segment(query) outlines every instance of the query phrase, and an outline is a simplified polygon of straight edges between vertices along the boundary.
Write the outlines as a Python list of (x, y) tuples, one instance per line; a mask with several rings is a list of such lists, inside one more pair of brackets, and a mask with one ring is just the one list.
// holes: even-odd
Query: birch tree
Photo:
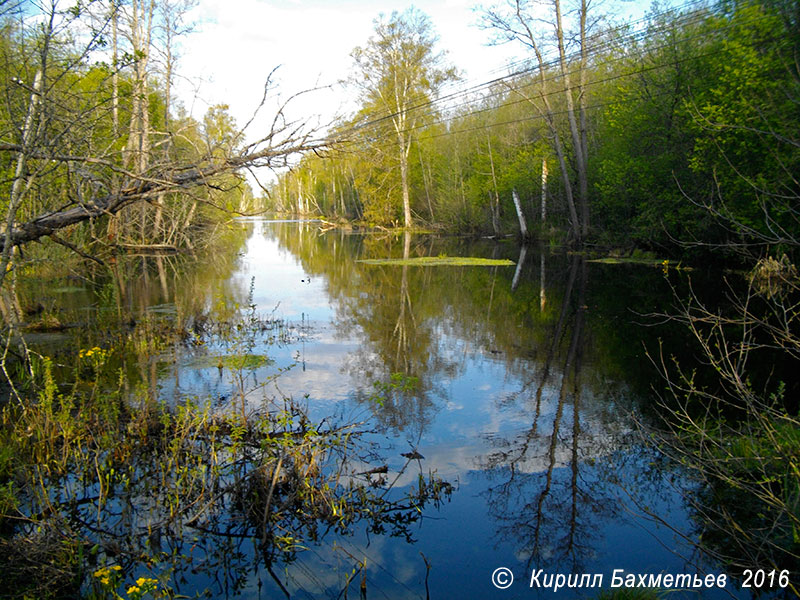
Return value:
[(133, 53), (134, 67), (131, 114), (127, 151), (132, 168), (140, 173), (146, 170), (149, 156), (150, 134), (150, 118), (148, 98), (149, 90), (148, 81), (153, 29), (153, 20), (155, 13), (155, 0), (133, 0), (126, 8), (127, 31), (125, 33)]
[(381, 17), (375, 21), (375, 32), (365, 46), (354, 49), (352, 55), (357, 71), (350, 81), (361, 91), (362, 119), (371, 125), (382, 121), (390, 123), (393, 142), (389, 153), (397, 160), (400, 172), (404, 227), (409, 228), (413, 226), (409, 185), (409, 158), (415, 129), (425, 115), (430, 114), (430, 103), (436, 96), (444, 83), (457, 77), (456, 69), (445, 65), (445, 55), (434, 50), (437, 38), (428, 17), (412, 7), (402, 13), (393, 12), (388, 19)]
[[(589, 233), (590, 215), (588, 177), (588, 160), (587, 105), (588, 37), (590, 0), (578, 0), (574, 11), (576, 24), (575, 31), (568, 31), (561, 0), (548, 0), (544, 3), (525, 0), (507, 0), (503, 4), (484, 10), (484, 24), (497, 32), (501, 41), (517, 41), (534, 54), (538, 85), (532, 94), (520, 87), (513, 90), (532, 103), (548, 125), (559, 165), (571, 222), (571, 232), (576, 241), (584, 241)], [(561, 135), (552, 100), (555, 93), (563, 97), (569, 126), (572, 154)], [(551, 62), (557, 65), (558, 78), (553, 78)], [(542, 19), (542, 6), (547, 8), (548, 16)]]
[[(142, 53), (149, 52), (153, 41), (153, 0), (139, 0), (134, 4), (113, 3), (103, 7), (101, 20), (82, 6), (62, 5), (55, 0), (35, 14), (20, 13), (19, 21), (0, 38), (0, 85), (4, 101), (0, 103), (0, 159), (5, 177), (0, 184), (0, 241), (0, 284), (15, 267), (14, 248), (46, 237), (98, 262), (104, 248), (117, 245), (119, 238), (134, 226), (134, 219), (124, 220), (101, 236), (95, 228), (127, 208), (160, 202), (160, 198), (173, 198), (179, 220), (161, 229), (172, 236), (182, 222), (187, 229), (198, 202), (224, 210), (232, 174), (247, 168), (285, 168), (293, 156), (326, 145), (305, 122), (288, 120), (281, 106), (259, 138), (249, 143), (217, 144), (217, 140), (203, 140), (189, 130), (201, 131), (203, 126), (188, 118), (182, 119), (183, 135), (177, 136), (171, 152), (148, 139), (153, 130), (147, 101), (164, 106), (156, 85), (148, 91), (148, 61)], [(119, 72), (119, 82), (131, 91), (131, 112), (115, 82), (121, 53), (128, 64), (128, 48), (136, 46), (134, 73)], [(93, 61), (110, 31), (113, 45), (107, 50), (112, 67)], [(77, 30), (87, 38), (79, 45), (70, 34)], [(118, 30), (120, 46), (114, 43), (114, 30)], [(128, 130), (131, 139), (118, 141)], [(236, 131), (229, 138), (244, 139)], [(143, 216), (137, 229), (144, 232)], [(73, 227), (87, 222), (86, 229)], [(149, 76), (155, 79), (151, 63)]]

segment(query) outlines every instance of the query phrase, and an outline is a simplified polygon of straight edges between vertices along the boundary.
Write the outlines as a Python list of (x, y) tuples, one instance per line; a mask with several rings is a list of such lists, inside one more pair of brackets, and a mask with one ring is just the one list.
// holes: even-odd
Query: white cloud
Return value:
[[(319, 86), (334, 86), (304, 95), (292, 101), (287, 112), (289, 118), (324, 127), (336, 116), (352, 112), (356, 105), (351, 93), (336, 83), (346, 78), (352, 65), (351, 51), (368, 40), (373, 31), (373, 21), (379, 15), (404, 10), (414, 4), (430, 17), (439, 36), (439, 49), (447, 51), (449, 61), (461, 70), (465, 80), (454, 85), (450, 91), (492, 79), (507, 72), (506, 65), (524, 55), (524, 50), (512, 44), (488, 46), (491, 34), (476, 26), (481, 17), (473, 8), (477, 0), (431, 0), (414, 3), (408, 0), (345, 0), (338, 2), (326, 0), (200, 0), (188, 20), (196, 23), (196, 32), (183, 38), (180, 71), (185, 78), (176, 81), (176, 90), (186, 109), (198, 119), (213, 104), (227, 104), (238, 125), (243, 126), (251, 117), (261, 101), (266, 80), (275, 67), (280, 66), (273, 79), (278, 85), (247, 132), (247, 139), (252, 142), (268, 131), (272, 117), (280, 104), (293, 94)], [(628, 9), (645, 4), (644, 0), (625, 3)]]
[[(275, 66), (282, 65), (276, 74), (284, 97), (315, 86), (334, 84), (346, 77), (351, 66), (350, 51), (367, 41), (373, 30), (373, 21), (379, 14), (407, 8), (412, 2), (333, 2), (315, 1), (280, 2), (273, 0), (202, 0), (191, 16), (197, 24), (197, 31), (183, 41), (182, 73), (196, 81), (202, 81), (198, 101), (194, 101), (193, 87), (184, 82), (178, 87), (188, 110), (193, 106), (198, 117), (210, 104), (227, 103), (240, 125), (246, 121), (260, 100), (265, 79)], [(477, 17), (470, 8), (473, 0), (439, 0), (419, 3), (419, 8), (430, 16), (440, 37), (440, 49), (448, 50), (448, 58), (471, 78), (478, 77), (502, 66), (518, 49), (486, 47), (487, 34), (473, 25)], [(346, 92), (338, 88), (334, 92), (316, 93), (299, 103), (303, 111), (325, 114), (326, 118), (347, 106)]]

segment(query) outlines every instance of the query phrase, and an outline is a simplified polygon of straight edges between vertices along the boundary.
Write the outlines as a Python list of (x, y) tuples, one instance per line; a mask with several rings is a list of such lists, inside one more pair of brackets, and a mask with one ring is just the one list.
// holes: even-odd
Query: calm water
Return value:
[[(296, 598), (359, 596), (360, 575), (344, 590), (356, 562), (366, 563), (366, 594), (373, 598), (522, 598), (551, 596), (553, 591), (528, 588), (531, 572), (603, 574), (604, 587), (609, 587), (614, 568), (630, 573), (720, 573), (722, 569), (692, 550), (697, 527), (681, 496), (690, 485), (641, 441), (640, 430), (656, 417), (655, 394), (661, 379), (644, 352), (662, 340), (668, 352), (691, 353), (678, 332), (653, 324), (644, 314), (670, 309), (671, 283), (680, 286), (687, 275), (650, 267), (592, 264), (583, 258), (531, 247), (522, 251), (513, 243), (322, 231), (316, 222), (243, 221), (247, 241), (228, 257), (210, 257), (197, 274), (184, 278), (164, 266), (143, 265), (141, 275), (116, 284), (131, 311), (184, 314), (253, 305), (260, 316), (281, 320), (280, 334), (258, 337), (250, 352), (269, 356), (271, 363), (248, 369), (247, 378), (258, 391), (248, 402), (288, 396), (307, 404), (312, 418), (364, 422), (372, 449), (397, 492), (418, 485), (419, 475), (433, 473), (453, 485), (453, 494), (439, 506), (424, 506), (422, 520), (411, 527), (412, 539), (368, 533), (358, 523), (349, 537), (329, 531), (271, 574), (252, 568), (253, 545), (239, 544), (217, 568), (217, 575), (188, 569), (175, 579), (175, 592), (190, 595), (207, 588), (212, 596), (281, 597), (287, 592)], [(192, 396), (225, 403), (235, 386), (229, 375), (202, 358), (215, 348), (180, 349), (173, 359), (155, 357), (157, 394), (173, 403)], [(512, 258), (515, 267), (415, 267), (367, 265), (358, 259), (437, 255)], [(83, 282), (61, 292), (52, 302), (98, 305), (98, 283)], [(504, 591), (492, 586), (492, 573), (499, 567), (509, 568), (516, 582)], [(395, 381), (413, 381), (412, 390), (375, 396), (395, 374)], [(561, 590), (557, 597), (591, 597), (597, 590)], [(728, 590), (704, 591), (702, 597), (729, 597), (733, 584)], [(414, 450), (423, 458), (404, 457)]]

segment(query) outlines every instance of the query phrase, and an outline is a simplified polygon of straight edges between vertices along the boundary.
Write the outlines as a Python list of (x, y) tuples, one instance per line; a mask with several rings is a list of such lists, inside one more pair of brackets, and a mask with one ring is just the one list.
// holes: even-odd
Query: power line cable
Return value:
[[(660, 64), (639, 68), (631, 72), (620, 73), (592, 81), (585, 85), (586, 89), (611, 81), (662, 69), (716, 55), (724, 51), (723, 50), (690, 56), (667, 64)], [(403, 133), (409, 133), (422, 129), (449, 122), (454, 119), (465, 119), (472, 116), (496, 110), (499, 106), (486, 106), (486, 107), (453, 116), (449, 116), (430, 122), (426, 122), (400, 131)], [(479, 98), (478, 101), (485, 102), (487, 98), (499, 96), (506, 96), (510, 93), (517, 93), (526, 88), (542, 85), (542, 80), (534, 80), (514, 88), (509, 87)], [(760, 17), (744, 22), (738, 22), (718, 31), (723, 31), (731, 28), (755, 23), (767, 17)], [(516, 100), (506, 100), (501, 106), (509, 106), (530, 101), (526, 96)], [(557, 89), (538, 96), (540, 98), (559, 96), (563, 94), (565, 90)], [(602, 65), (612, 65), (628, 59), (625, 57), (600, 63)], [(699, 34), (690, 38), (683, 38), (681, 42), (690, 42), (706, 36)], [(557, 73), (545, 79), (546, 84), (560, 78), (561, 74)], [(649, 49), (652, 52), (667, 48), (669, 44), (666, 44)], [(351, 130), (346, 131), (345, 134), (360, 131), (366, 128), (356, 127)], [(539, 119), (542, 115), (538, 115), (520, 120), (522, 121)], [(472, 102), (464, 102), (454, 108), (469, 106)], [(484, 127), (493, 127), (500, 124), (485, 124)], [(351, 141), (347, 140), (343, 143), (359, 143), (355, 140)], [(568, 73), (570, 76), (578, 72), (574, 70)], [(441, 133), (431, 137), (438, 137), (448, 133)], [(378, 139), (389, 137), (388, 135), (381, 135)]]
[[(409, 112), (444, 102), (449, 99), (455, 98), (480, 91), (509, 79), (514, 79), (537, 71), (540, 66), (530, 66), (531, 59), (527, 58), (514, 63), (526, 66), (505, 75), (481, 82), (432, 99), (422, 94), (410, 97), (409, 101), (413, 104), (402, 111), (394, 111), (390, 108), (375, 112), (368, 121), (352, 126), (359, 129), (371, 126), (390, 119), (402, 113), (408, 114)], [(627, 45), (639, 40), (645, 36), (652, 36), (677, 26), (688, 26), (706, 19), (708, 14), (704, 12), (687, 14), (685, 19), (673, 21), (658, 29), (649, 26), (639, 30), (635, 30), (625, 38), (616, 38), (612, 34), (629, 28), (628, 23), (602, 32), (607, 41), (593, 46), (589, 53), (589, 58), (601, 53), (614, 46)], [(693, 0), (686, 3), (677, 9), (672, 9), (635, 21), (635, 23), (649, 23), (658, 18), (673, 13), (677, 10), (683, 10), (687, 7), (705, 5), (705, 0)], [(559, 64), (559, 57), (555, 56), (545, 61), (545, 66), (551, 68)], [(579, 52), (574, 52), (567, 58), (571, 61), (575, 59)]]

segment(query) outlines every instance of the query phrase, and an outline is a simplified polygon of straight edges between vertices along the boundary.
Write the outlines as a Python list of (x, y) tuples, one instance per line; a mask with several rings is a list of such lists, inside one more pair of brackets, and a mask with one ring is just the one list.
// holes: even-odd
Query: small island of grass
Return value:
[(374, 265), (420, 266), (512, 266), (516, 263), (507, 259), (492, 259), (476, 257), (454, 257), (440, 256), (438, 257), (389, 258), (381, 259), (362, 259), (356, 262)]

